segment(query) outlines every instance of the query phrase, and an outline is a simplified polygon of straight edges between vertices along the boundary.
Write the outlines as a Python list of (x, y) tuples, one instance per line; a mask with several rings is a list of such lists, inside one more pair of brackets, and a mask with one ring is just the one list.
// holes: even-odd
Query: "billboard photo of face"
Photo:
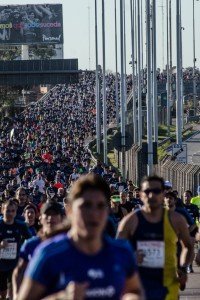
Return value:
[(13, 44), (17, 45), (26, 44), (63, 44), (63, 23), (62, 8), (62, 4), (44, 4), (40, 5), (39, 4), (35, 5), (18, 5), (0, 6), (0, 45), (7, 44)]

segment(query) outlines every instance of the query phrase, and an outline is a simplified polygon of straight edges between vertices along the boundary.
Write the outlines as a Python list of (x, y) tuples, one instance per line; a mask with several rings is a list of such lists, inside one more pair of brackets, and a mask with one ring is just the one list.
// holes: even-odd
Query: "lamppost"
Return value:
[[(193, 0), (193, 94), (194, 110), (194, 116), (196, 116), (196, 79), (195, 75), (196, 61), (195, 44), (195, 4), (194, 6), (195, 1)], [(195, 0), (198, 1), (200, 0)]]
[(181, 72), (180, 71), (181, 66), (180, 62), (180, 0), (177, 0), (176, 3), (176, 46), (177, 44), (176, 51), (177, 72), (176, 77), (176, 143), (178, 144), (182, 144), (182, 140), (181, 123), (181, 114), (182, 116), (181, 107), (181, 103), (180, 86), (180, 82), (181, 76), (180, 78)]
[(106, 77), (105, 70), (106, 72), (105, 61), (105, 7), (104, 0), (102, 0), (102, 48), (103, 66), (103, 75), (102, 73), (103, 81), (103, 126), (104, 144), (103, 143), (104, 151), (104, 163), (106, 166), (108, 161), (107, 154), (107, 116), (106, 97)]
[(97, 18), (97, 0), (95, 0), (95, 43), (96, 61), (96, 146), (97, 152), (99, 155), (101, 151), (100, 147), (101, 139), (101, 110), (100, 103), (99, 84), (99, 79), (98, 54), (98, 37)]

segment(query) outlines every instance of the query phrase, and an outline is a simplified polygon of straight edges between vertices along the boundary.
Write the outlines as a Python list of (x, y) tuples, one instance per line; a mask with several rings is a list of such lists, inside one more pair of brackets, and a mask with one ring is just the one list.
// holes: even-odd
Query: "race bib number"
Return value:
[(0, 251), (0, 259), (16, 259), (17, 255), (17, 243), (8, 243), (8, 246), (6, 248), (2, 248)]
[(140, 266), (152, 268), (163, 268), (164, 266), (164, 260), (165, 256), (164, 247), (164, 242), (162, 241), (138, 241), (137, 244), (137, 250), (139, 250), (144, 255), (143, 260), (143, 262), (138, 265)]
[(125, 189), (124, 188), (123, 186), (119, 186), (118, 191), (121, 192)]

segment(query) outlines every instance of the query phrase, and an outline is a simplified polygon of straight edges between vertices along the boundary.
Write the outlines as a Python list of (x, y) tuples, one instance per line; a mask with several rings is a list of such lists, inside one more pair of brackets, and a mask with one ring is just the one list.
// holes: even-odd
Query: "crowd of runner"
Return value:
[[(177, 299), (179, 285), (183, 288), (186, 281), (186, 273), (193, 272), (192, 265), (193, 258), (192, 241), (194, 245), (197, 228), (196, 223), (199, 219), (198, 203), (191, 204), (191, 191), (185, 191), (183, 201), (179, 199), (171, 184), (157, 177), (146, 178), (141, 184), (141, 189), (135, 186), (131, 180), (127, 181), (112, 167), (103, 165), (99, 160), (93, 161), (85, 141), (94, 138), (96, 129), (95, 108), (95, 73), (89, 72), (83, 75), (78, 84), (66, 85), (58, 85), (48, 93), (48, 97), (26, 108), (23, 113), (12, 119), (4, 118), (0, 125), (0, 184), (1, 206), (0, 229), (0, 299), (21, 299), (34, 300), (43, 298), (75, 300), (88, 299), (122, 299), (122, 294), (124, 300), (143, 299), (151, 300)], [(164, 259), (163, 236), (157, 244), (148, 241), (149, 237), (141, 238), (147, 241), (138, 243), (132, 238), (136, 235), (137, 239), (141, 232), (133, 230), (135, 221), (142, 228), (156, 229), (146, 224), (140, 214), (132, 216), (133, 212), (143, 211), (148, 214), (147, 206), (154, 210), (154, 204), (147, 202), (152, 198), (158, 202), (158, 222), (164, 222), (162, 211), (166, 191), (171, 193), (166, 197), (165, 204), (171, 212), (176, 234), (171, 241), (175, 243), (178, 235), (183, 250), (187, 249), (188, 253), (179, 265), (179, 276), (165, 286), (161, 280), (163, 269), (168, 268)], [(115, 120), (115, 75), (107, 74), (107, 98), (108, 124)], [(116, 237), (129, 239), (135, 251), (143, 249), (148, 261), (140, 263), (141, 255), (137, 261), (143, 271), (139, 267), (140, 281), (135, 259), (129, 247), (121, 242), (107, 241), (102, 246), (101, 241), (105, 233), (112, 238)], [(184, 219), (173, 215), (172, 205), (167, 200), (171, 197), (179, 208), (178, 213), (184, 215)], [(59, 225), (59, 232), (65, 232), (65, 237), (59, 235), (52, 243), (50, 237)], [(65, 250), (69, 250), (67, 264), (63, 267)], [(156, 272), (157, 283), (149, 276), (149, 272)], [(169, 271), (168, 277), (175, 276), (175, 265)], [(47, 252), (45, 248), (36, 248), (46, 239)], [(90, 278), (98, 281), (97, 286), (92, 282), (89, 289), (88, 284)], [(127, 77), (128, 91), (131, 87), (131, 78)], [(150, 286), (158, 289), (151, 296)], [(34, 255), (35, 248), (40, 249), (39, 255)], [(73, 269), (68, 275), (63, 268)], [(156, 230), (156, 234), (161, 236), (165, 233)], [(96, 253), (92, 261), (87, 257)], [(87, 240), (82, 244), (81, 234)], [(175, 298), (166, 298), (169, 292)], [(88, 268), (89, 276), (82, 273)], [(116, 270), (110, 273), (113, 263)], [(44, 256), (47, 260), (42, 270)], [(50, 259), (56, 251), (56, 259)], [(119, 257), (122, 251), (126, 258)], [(106, 253), (110, 253), (105, 262)], [(74, 249), (80, 250), (81, 256)], [(102, 264), (106, 268), (101, 271)], [(61, 291), (67, 286), (66, 292)], [(85, 266), (85, 260), (90, 266)], [(122, 275), (117, 275), (120, 269)], [(185, 232), (187, 225), (190, 229)], [(110, 254), (116, 251), (115, 256)], [(172, 257), (177, 253), (172, 252)], [(57, 252), (57, 246), (61, 251)]]

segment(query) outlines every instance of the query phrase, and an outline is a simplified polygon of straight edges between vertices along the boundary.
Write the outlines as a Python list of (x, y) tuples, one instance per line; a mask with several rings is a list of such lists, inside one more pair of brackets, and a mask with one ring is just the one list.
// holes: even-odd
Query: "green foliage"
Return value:
[[(166, 149), (167, 148), (172, 144), (176, 142), (176, 136), (173, 137), (172, 136), (170, 140), (169, 140), (161, 146), (158, 147), (158, 160), (160, 160), (167, 154)], [(182, 138), (185, 139), (189, 137), (194, 131), (194, 130), (189, 129), (182, 134)], [(173, 134), (174, 134), (177, 132), (175, 131)]]
[[(166, 138), (168, 137), (168, 126), (166, 125), (162, 125), (158, 126), (158, 132), (159, 140), (163, 140), (161, 139)], [(176, 127), (173, 125), (171, 125), (170, 128), (170, 135), (172, 135), (176, 133)]]
[(56, 51), (52, 48), (43, 46), (42, 48), (36, 48), (32, 49), (32, 52), (34, 55), (35, 56), (42, 60), (50, 60), (56, 53)]
[(14, 49), (7, 50), (5, 51), (4, 49), (0, 49), (0, 60), (8, 60), (10, 61), (15, 59), (19, 56), (20, 56), (21, 51), (17, 47)]
[[(110, 135), (109, 133), (107, 137), (108, 145), (107, 143), (108, 156), (107, 154), (108, 160), (108, 165), (110, 165), (114, 167), (116, 169), (118, 169), (116, 159), (115, 161), (114, 149), (113, 138), (114, 134), (112, 133)], [(104, 161), (103, 148), (103, 143), (101, 140), (101, 154), (99, 155), (97, 154), (96, 149), (96, 143), (93, 145), (91, 149), (94, 156), (98, 159), (103, 162)]]
[(171, 142), (172, 141), (167, 141), (166, 143), (161, 146), (158, 147), (157, 152), (158, 156), (158, 160), (161, 160), (167, 153), (165, 149), (169, 146), (170, 146)]

